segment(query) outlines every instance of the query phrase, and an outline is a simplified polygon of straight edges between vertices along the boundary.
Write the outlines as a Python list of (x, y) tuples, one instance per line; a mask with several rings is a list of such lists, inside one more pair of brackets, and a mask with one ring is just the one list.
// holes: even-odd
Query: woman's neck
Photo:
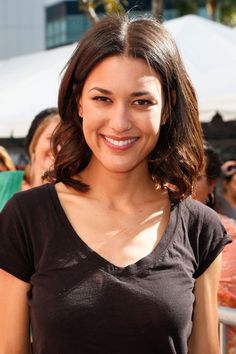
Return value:
[(125, 205), (138, 204), (156, 199), (158, 191), (157, 187), (154, 183), (148, 171), (148, 166), (143, 164), (131, 171), (123, 172), (113, 172), (106, 169), (99, 164), (99, 168), (96, 163), (90, 163), (80, 175), (83, 181), (90, 186), (89, 196), (109, 204), (111, 208), (119, 208)]

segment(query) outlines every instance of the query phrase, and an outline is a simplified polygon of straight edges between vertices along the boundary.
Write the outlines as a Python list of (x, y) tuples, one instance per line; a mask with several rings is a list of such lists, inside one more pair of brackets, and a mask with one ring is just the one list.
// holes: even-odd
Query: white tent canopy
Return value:
[[(189, 74), (197, 91), (201, 116), (201, 121), (210, 121), (216, 111), (221, 112), (225, 120), (236, 119), (236, 31), (220, 24), (196, 16), (188, 15), (174, 20), (166, 21), (165, 26), (171, 32), (177, 43)], [(34, 116), (41, 110), (56, 105), (61, 72), (75, 48), (75, 44), (43, 52), (14, 58), (0, 62), (0, 137), (24, 137)]]
[(18, 137), (24, 137), (27, 132), (31, 122), (35, 115), (43, 109), (57, 105), (57, 98), (61, 72), (65, 66), (72, 53), (76, 45), (70, 45), (59, 48), (34, 54), (17, 57), (4, 61), (0, 62), (0, 137), (7, 137), (11, 136)]
[(172, 34), (176, 41), (188, 72), (197, 92), (199, 103), (201, 121), (209, 121), (216, 111), (219, 111), (223, 116), (225, 120), (236, 119), (236, 113), (236, 32), (232, 29), (228, 27), (194, 15), (190, 15), (165, 22), (165, 26)]

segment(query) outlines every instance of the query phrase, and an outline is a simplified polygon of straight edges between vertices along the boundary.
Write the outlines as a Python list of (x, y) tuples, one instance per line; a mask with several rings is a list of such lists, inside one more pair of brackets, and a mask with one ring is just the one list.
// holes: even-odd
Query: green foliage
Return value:
[(198, 1), (196, 0), (177, 0), (174, 2), (177, 9), (178, 16), (183, 16), (187, 14), (196, 14), (198, 9)]
[[(220, 21), (221, 22), (227, 25), (236, 26), (236, 0), (172, 0), (171, 2), (176, 9), (178, 16), (182, 16), (188, 14), (196, 14), (198, 10), (199, 6), (205, 5), (211, 18), (214, 20), (216, 19), (216, 13)], [(79, 9), (87, 14), (94, 23), (99, 20), (96, 12), (99, 7), (103, 7), (106, 14), (115, 13), (121, 13), (125, 12), (125, 6), (128, 6), (129, 0), (78, 0)], [(152, 9), (151, 10), (154, 16), (158, 17), (163, 15), (163, 10), (165, 6), (165, 0), (152, 0), (151, 5)]]
[(107, 14), (116, 13), (121, 13), (125, 12), (124, 5), (128, 5), (128, 1), (112, 0), (103, 0), (102, 3), (105, 9), (105, 11)]
[(87, 14), (93, 22), (95, 22), (99, 19), (97, 15), (96, 11), (98, 7), (103, 7), (105, 11), (106, 14), (117, 13), (121, 13), (125, 12), (124, 5), (128, 5), (128, 0), (78, 0), (78, 3), (79, 9)]
[(232, 26), (236, 26), (236, 0), (221, 0), (219, 7), (220, 17), (220, 21), (225, 24), (228, 25)]

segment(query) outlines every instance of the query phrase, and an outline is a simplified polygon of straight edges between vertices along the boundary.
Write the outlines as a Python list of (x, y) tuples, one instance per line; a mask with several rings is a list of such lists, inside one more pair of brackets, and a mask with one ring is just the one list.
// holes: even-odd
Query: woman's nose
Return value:
[(120, 133), (123, 132), (127, 131), (132, 127), (131, 116), (130, 111), (128, 107), (124, 105), (116, 104), (118, 105), (114, 105), (114, 106), (110, 113), (109, 122), (109, 127), (113, 130)]

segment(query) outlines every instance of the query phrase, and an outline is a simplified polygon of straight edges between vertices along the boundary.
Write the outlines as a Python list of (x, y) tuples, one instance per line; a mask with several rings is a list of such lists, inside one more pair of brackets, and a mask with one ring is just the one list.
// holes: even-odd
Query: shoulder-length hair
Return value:
[(175, 43), (168, 31), (157, 20), (150, 18), (128, 18), (128, 16), (113, 15), (103, 18), (88, 31), (78, 45), (67, 65), (61, 84), (59, 94), (59, 111), (62, 121), (54, 136), (53, 147), (55, 158), (55, 167), (53, 171), (49, 172), (48, 177), (55, 182), (62, 182), (80, 191), (86, 192), (90, 187), (84, 182), (74, 178), (78, 174), (88, 165), (91, 155), (91, 151), (84, 138), (81, 118), (78, 114), (77, 103), (88, 75), (95, 66), (105, 58), (116, 55), (123, 55), (133, 58), (142, 58), (154, 71), (160, 75), (164, 96), (165, 105), (162, 114), (167, 118), (165, 123), (161, 127), (161, 131), (157, 144), (148, 157), (149, 170), (152, 178), (163, 186), (169, 183), (175, 186), (175, 195), (177, 199), (185, 198), (191, 194), (193, 183), (202, 167), (203, 159), (202, 132), (199, 120), (198, 105), (194, 89), (187, 74)]

